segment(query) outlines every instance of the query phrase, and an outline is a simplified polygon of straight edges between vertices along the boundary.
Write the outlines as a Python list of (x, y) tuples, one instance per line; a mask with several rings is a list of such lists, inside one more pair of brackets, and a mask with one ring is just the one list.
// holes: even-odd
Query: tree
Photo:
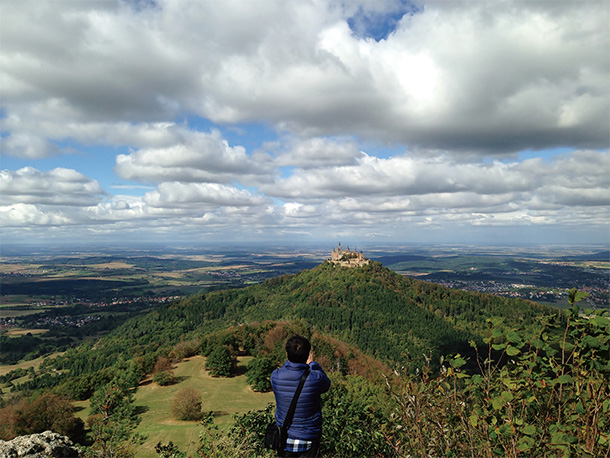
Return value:
[(163, 371), (167, 372), (172, 371), (172, 363), (170, 359), (165, 357), (160, 356), (157, 360), (155, 365), (153, 369), (153, 373)]
[(272, 358), (266, 356), (254, 358), (250, 361), (247, 368), (246, 379), (248, 384), (252, 386), (253, 390), (262, 392), (271, 390), (270, 377), (271, 372), (275, 369), (276, 365)]
[(154, 382), (161, 386), (166, 386), (172, 384), (176, 382), (176, 378), (173, 372), (172, 361), (168, 358), (160, 356), (158, 359), (153, 369), (153, 382)]
[(129, 440), (140, 419), (137, 417), (133, 400), (131, 377), (129, 373), (121, 373), (112, 381), (95, 392), (91, 400), (91, 415), (88, 420), (90, 434), (93, 444), (89, 451), (89, 455), (95, 457), (129, 458), (134, 456), (134, 442)]
[(230, 376), (235, 365), (235, 359), (230, 350), (224, 346), (219, 346), (207, 357), (205, 368), (210, 371), (211, 376), (223, 376), (227, 377)]
[(177, 358), (175, 359), (181, 360), (188, 357), (196, 355), (198, 352), (199, 347), (201, 343), (201, 339), (192, 339), (187, 341), (182, 341), (176, 344), (173, 348), (170, 353), (170, 357)]
[(39, 433), (50, 430), (66, 436), (76, 442), (82, 442), (84, 438), (84, 421), (74, 416), (74, 407), (69, 399), (52, 393), (47, 393), (32, 400), (23, 399), (16, 403), (0, 410), (0, 416), (2, 420), (0, 428), (0, 438), (9, 440), (16, 436)]
[(202, 417), (202, 396), (197, 390), (191, 387), (186, 387), (179, 391), (174, 397), (172, 405), (172, 414), (177, 420), (190, 421), (199, 421)]

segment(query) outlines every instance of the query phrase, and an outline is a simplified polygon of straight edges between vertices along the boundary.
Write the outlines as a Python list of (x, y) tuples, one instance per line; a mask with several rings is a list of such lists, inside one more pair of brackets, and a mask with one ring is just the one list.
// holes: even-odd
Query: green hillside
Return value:
[[(35, 370), (5, 375), (4, 390), (21, 399), (18, 404), (5, 406), (0, 414), (11, 419), (0, 432), (5, 437), (27, 430), (18, 418), (36, 418), (35, 410), (71, 402), (50, 397), (48, 393), (84, 401), (91, 398), (89, 437), (94, 437), (93, 451), (108, 446), (128, 446), (127, 437), (138, 431), (149, 435), (144, 446), (151, 457), (156, 438), (164, 442), (174, 439), (183, 451), (192, 445), (194, 429), (171, 418), (167, 403), (181, 385), (195, 385), (207, 395), (207, 409), (216, 409), (218, 423), (228, 434), (219, 435), (202, 425), (208, 435), (198, 443), (202, 447), (222, 447), (215, 452), (197, 452), (199, 456), (263, 456), (260, 435), (272, 416), (271, 410), (249, 412), (227, 424), (231, 413), (260, 408), (259, 401), (270, 394), (252, 397), (244, 382), (253, 386), (256, 368), (264, 367), (263, 379), (286, 358), (282, 347), (287, 337), (297, 332), (310, 338), (317, 358), (333, 380), (332, 388), (323, 398), (325, 457), (380, 456), (454, 456), (458, 449), (468, 456), (518, 456), (519, 452), (531, 452), (542, 457), (563, 449), (568, 455), (584, 451), (595, 454), (609, 443), (608, 428), (609, 320), (604, 316), (578, 313), (577, 307), (567, 313), (526, 301), (450, 289), (397, 274), (376, 262), (352, 269), (325, 263), (293, 275), (284, 275), (249, 287), (197, 294), (127, 321), (96, 342), (87, 342), (43, 363)], [(252, 356), (253, 367), (234, 366), (229, 379), (211, 379), (202, 370), (200, 354), (212, 360), (218, 351), (233, 359)], [(183, 362), (172, 384), (164, 388), (141, 381), (164, 370), (158, 368), (161, 362)], [(570, 296), (571, 304), (586, 296), (574, 290)], [(73, 420), (61, 424), (80, 433)], [(121, 437), (108, 428), (120, 428)], [(212, 391), (212, 385), (225, 391)]]
[(532, 325), (538, 315), (557, 313), (552, 309), (524, 300), (513, 300), (486, 294), (454, 290), (399, 275), (377, 263), (355, 269), (337, 267), (330, 263), (324, 263), (310, 270), (305, 270), (297, 274), (278, 277), (250, 287), (200, 294), (126, 323), (108, 336), (98, 348), (119, 346), (132, 351), (151, 345), (169, 345), (186, 336), (197, 336), (232, 325), (269, 320), (305, 320), (311, 327), (357, 346), (367, 353), (386, 362), (394, 363), (402, 361), (407, 353), (417, 360), (424, 354), (437, 355), (469, 351), (469, 340), (480, 341), (487, 327), (486, 320), (492, 317), (503, 317), (505, 329)]
[[(61, 377), (85, 376), (113, 365), (119, 360), (128, 360), (137, 357), (154, 360), (162, 348), (170, 348), (179, 341), (202, 337), (211, 332), (242, 324), (266, 321), (304, 321), (308, 327), (351, 344), (391, 366), (404, 361), (407, 355), (418, 364), (423, 363), (423, 355), (431, 355), (434, 362), (441, 354), (471, 354), (470, 340), (480, 342), (487, 328), (487, 319), (501, 316), (506, 332), (515, 327), (527, 327), (534, 323), (537, 316), (555, 314), (556, 310), (531, 302), (451, 289), (399, 275), (377, 263), (354, 269), (337, 267), (330, 263), (324, 263), (312, 269), (271, 279), (259, 284), (243, 288), (203, 293), (154, 310), (147, 314), (129, 320), (95, 344), (89, 343), (70, 351), (52, 363), (56, 369), (70, 370)], [(45, 386), (61, 383), (48, 376)]]

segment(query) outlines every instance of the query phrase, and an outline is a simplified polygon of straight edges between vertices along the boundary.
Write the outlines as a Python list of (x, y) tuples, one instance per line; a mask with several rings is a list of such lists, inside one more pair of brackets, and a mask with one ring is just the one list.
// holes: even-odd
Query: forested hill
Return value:
[(182, 338), (199, 337), (211, 331), (245, 323), (259, 322), (267, 320), (300, 320), (324, 333), (357, 346), (365, 352), (386, 362), (395, 363), (403, 361), (406, 354), (417, 361), (424, 355), (432, 355), (434, 359), (441, 354), (466, 353), (470, 351), (469, 340), (480, 341), (485, 332), (488, 318), (501, 317), (507, 330), (517, 326), (523, 329), (536, 320), (539, 315), (558, 313), (552, 309), (528, 301), (516, 300), (485, 294), (455, 290), (401, 276), (377, 263), (354, 269), (339, 267), (327, 262), (294, 275), (285, 275), (245, 288), (199, 294), (125, 323), (99, 343), (97, 348), (122, 346), (136, 352), (150, 346), (171, 345)]

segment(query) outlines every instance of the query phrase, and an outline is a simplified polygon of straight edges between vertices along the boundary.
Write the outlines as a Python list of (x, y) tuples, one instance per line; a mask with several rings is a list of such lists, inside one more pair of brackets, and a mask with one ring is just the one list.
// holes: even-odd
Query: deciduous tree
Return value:
[(247, 383), (256, 391), (268, 391), (271, 389), (270, 378), (271, 373), (276, 367), (274, 360), (269, 357), (264, 356), (252, 359), (248, 365), (246, 376)]
[(219, 346), (207, 357), (205, 368), (210, 371), (211, 376), (222, 376), (226, 377), (230, 376), (235, 365), (235, 358), (227, 347), (223, 346)]
[(172, 414), (177, 420), (190, 421), (199, 421), (202, 417), (202, 397), (199, 391), (191, 387), (186, 387), (179, 391), (174, 397), (172, 405)]

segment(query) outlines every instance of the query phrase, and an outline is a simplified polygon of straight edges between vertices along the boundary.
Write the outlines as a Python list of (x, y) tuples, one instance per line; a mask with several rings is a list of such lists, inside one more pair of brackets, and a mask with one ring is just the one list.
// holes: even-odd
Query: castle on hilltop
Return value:
[(347, 250), (343, 250), (339, 242), (338, 248), (332, 250), (330, 262), (337, 265), (348, 267), (358, 267), (369, 264), (370, 260), (364, 257), (362, 252), (353, 251), (348, 248)]

